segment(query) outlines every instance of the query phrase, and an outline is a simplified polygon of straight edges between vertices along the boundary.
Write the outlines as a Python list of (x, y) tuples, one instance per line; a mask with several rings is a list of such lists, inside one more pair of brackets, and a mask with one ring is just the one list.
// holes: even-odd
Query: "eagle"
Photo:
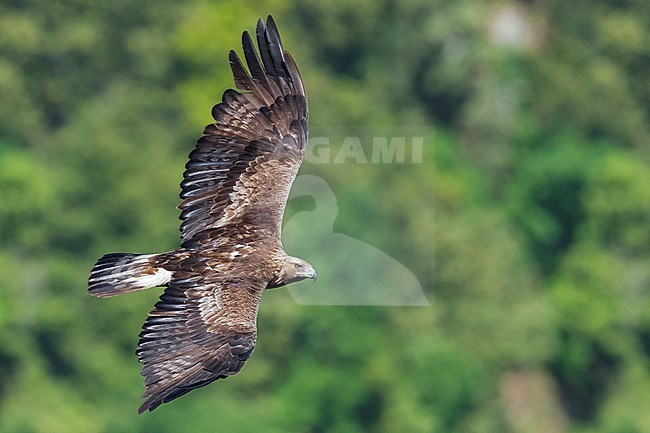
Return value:
[(268, 16), (266, 23), (259, 19), (256, 29), (257, 51), (248, 31), (243, 33), (242, 44), (247, 70), (235, 51), (230, 51), (229, 60), (236, 89), (225, 90), (221, 101), (211, 109), (214, 122), (206, 126), (186, 164), (180, 194), (181, 244), (178, 249), (158, 254), (112, 253), (100, 258), (90, 272), (88, 288), (90, 295), (103, 298), (161, 286), (166, 288), (144, 322), (136, 352), (141, 365), (145, 388), (144, 401), (137, 413), (151, 411), (197, 388), (238, 373), (252, 354), (256, 343), (256, 326), (259, 304), (264, 291), (307, 279), (316, 279), (316, 272), (309, 262), (285, 253), (281, 240), (281, 224), (290, 189), (304, 157), (308, 134), (307, 96), (299, 71), (290, 54), (284, 50), (278, 29), (272, 17)]

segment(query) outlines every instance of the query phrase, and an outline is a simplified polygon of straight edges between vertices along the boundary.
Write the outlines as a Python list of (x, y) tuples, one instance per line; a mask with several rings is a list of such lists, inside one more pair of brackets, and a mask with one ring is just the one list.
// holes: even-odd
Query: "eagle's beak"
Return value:
[(317, 273), (315, 269), (313, 268), (311, 268), (309, 274), (309, 278), (314, 280), (315, 282), (317, 278)]

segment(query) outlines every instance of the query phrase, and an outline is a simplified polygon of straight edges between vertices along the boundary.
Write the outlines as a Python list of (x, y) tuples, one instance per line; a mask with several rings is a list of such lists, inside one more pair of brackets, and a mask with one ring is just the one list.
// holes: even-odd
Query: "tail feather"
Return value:
[(103, 298), (164, 285), (171, 280), (172, 272), (154, 265), (157, 254), (111, 253), (100, 258), (91, 271), (88, 282), (88, 290), (91, 295)]

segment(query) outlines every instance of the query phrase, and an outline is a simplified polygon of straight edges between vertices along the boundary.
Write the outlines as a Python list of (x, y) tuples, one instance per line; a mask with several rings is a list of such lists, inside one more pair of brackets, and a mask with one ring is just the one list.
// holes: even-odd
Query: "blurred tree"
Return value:
[[(303, 2), (167, 1), (68, 2), (7, 0), (0, 7), (0, 278), (6, 283), (0, 308), (0, 432), (171, 432), (176, 431), (283, 432), (520, 432), (528, 414), (502, 388), (521, 371), (546, 390), (537, 401), (568, 417), (568, 431), (612, 432), (649, 430), (647, 413), (650, 343), (648, 222), (650, 218), (649, 126), (650, 88), (648, 81), (650, 10), (642, 0), (583, 2), (360, 1)], [(134, 415), (141, 384), (134, 354), (139, 326), (160, 290), (101, 302), (85, 295), (85, 278), (96, 257), (107, 251), (158, 251), (177, 246), (177, 193), (185, 159), (224, 88), (232, 86), (226, 52), (238, 47), (240, 32), (271, 11), (308, 84), (312, 129), (353, 125), (376, 127), (383, 137), (402, 134), (414, 125), (435, 125), (416, 130), (425, 142), (422, 164), (305, 164), (303, 172), (322, 176), (336, 193), (339, 210), (333, 229), (378, 247), (408, 267), (418, 278), (433, 308), (298, 307), (284, 289), (266, 294), (259, 319), (260, 335), (257, 351), (242, 374), (193, 393), (144, 417)], [(524, 31), (506, 44), (493, 32), (511, 30), (501, 19), (505, 10), (522, 23)], [(306, 202), (292, 202), (288, 213), (300, 211)]]

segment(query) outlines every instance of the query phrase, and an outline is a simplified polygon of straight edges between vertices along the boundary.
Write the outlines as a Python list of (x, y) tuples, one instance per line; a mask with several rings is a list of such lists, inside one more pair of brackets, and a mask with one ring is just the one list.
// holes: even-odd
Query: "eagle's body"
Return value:
[(161, 254), (109, 254), (100, 259), (90, 273), (89, 292), (97, 297), (107, 297), (158, 286), (167, 287), (144, 324), (137, 351), (145, 381), (145, 402), (138, 411), (151, 410), (196, 388), (237, 373), (252, 353), (256, 340), (256, 319), (262, 291), (316, 276), (313, 266), (303, 260), (286, 254), (280, 241), (281, 223), (289, 191), (303, 159), (307, 142), (307, 99), (300, 75), (292, 58), (283, 49), (275, 23), (270, 16), (265, 23), (259, 20), (256, 33), (260, 58), (247, 31), (243, 36), (243, 48), (250, 75), (234, 52), (230, 51), (230, 61), (236, 86), (241, 92), (226, 90), (220, 103), (213, 108), (214, 123), (207, 126), (189, 158), (181, 187), (181, 248)]

